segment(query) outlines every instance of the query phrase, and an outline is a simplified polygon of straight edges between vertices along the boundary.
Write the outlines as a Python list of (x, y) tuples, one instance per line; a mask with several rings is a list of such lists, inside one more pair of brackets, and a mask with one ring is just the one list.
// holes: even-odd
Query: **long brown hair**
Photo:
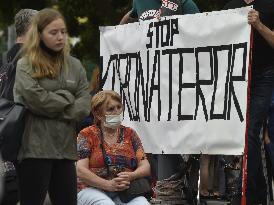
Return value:
[(33, 19), (31, 27), (26, 41), (24, 44), (23, 49), (24, 55), (26, 55), (31, 65), (33, 73), (32, 72), (32, 77), (37, 78), (41, 78), (45, 77), (54, 78), (59, 74), (61, 68), (67, 69), (68, 59), (70, 49), (68, 41), (65, 43), (65, 47), (54, 57), (48, 54), (42, 49), (40, 44), (41, 40), (40, 36), (45, 27), (53, 21), (60, 18), (65, 22), (64, 18), (61, 13), (54, 9), (47, 8), (38, 12)]

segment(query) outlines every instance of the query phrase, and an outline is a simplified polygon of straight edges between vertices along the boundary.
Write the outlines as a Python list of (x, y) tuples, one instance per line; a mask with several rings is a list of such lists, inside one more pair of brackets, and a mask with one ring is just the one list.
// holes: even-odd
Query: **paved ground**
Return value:
[[(207, 205), (228, 205), (229, 203), (230, 202), (220, 201), (207, 201)], [(186, 201), (185, 203), (168, 202), (170, 203), (159, 203), (154, 205), (187, 205)], [(274, 205), (274, 202), (270, 202), (270, 204), (268, 205)]]
[[(185, 201), (177, 201), (161, 202), (159, 201), (158, 203), (156, 202), (150, 204), (155, 205), (187, 205), (189, 204)], [(218, 201), (210, 200), (212, 201), (207, 201), (207, 205), (226, 205), (230, 202), (226, 201)]]
[(209, 201), (208, 200), (207, 205), (227, 205), (229, 202), (213, 201)]

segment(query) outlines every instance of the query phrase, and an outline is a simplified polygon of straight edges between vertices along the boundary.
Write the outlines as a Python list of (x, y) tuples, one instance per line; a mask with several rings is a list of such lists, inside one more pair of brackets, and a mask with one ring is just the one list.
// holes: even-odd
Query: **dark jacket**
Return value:
[(12, 48), (7, 51), (3, 53), (0, 59), (0, 68), (4, 63), (6, 60), (6, 63), (11, 62), (16, 55), (18, 53), (22, 46), (22, 44), (17, 43), (15, 44), (14, 44)]

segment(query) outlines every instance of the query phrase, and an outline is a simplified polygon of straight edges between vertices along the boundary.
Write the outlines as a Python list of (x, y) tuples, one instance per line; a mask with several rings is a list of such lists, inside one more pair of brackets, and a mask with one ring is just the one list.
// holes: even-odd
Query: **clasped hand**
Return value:
[(116, 175), (118, 176), (110, 180), (109, 181), (109, 190), (107, 191), (122, 191), (129, 188), (130, 183), (131, 179), (130, 174), (129, 172), (121, 172)]

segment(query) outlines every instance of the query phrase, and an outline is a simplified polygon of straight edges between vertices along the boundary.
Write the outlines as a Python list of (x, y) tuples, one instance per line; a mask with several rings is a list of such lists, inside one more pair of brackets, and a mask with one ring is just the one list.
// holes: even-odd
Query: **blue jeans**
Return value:
[(265, 179), (263, 175), (263, 171), (261, 153), (261, 141), (259, 137), (260, 133), (263, 123), (267, 116), (269, 110), (274, 79), (274, 68), (266, 71), (261, 74), (253, 75), (251, 85), (250, 108), (249, 110), (250, 114), (248, 130), (248, 154), (247, 169), (248, 173), (247, 182), (247, 194), (246, 192), (247, 200), (247, 204), (252, 205), (260, 201), (264, 204), (266, 200), (266, 183)]
[(89, 187), (80, 191), (77, 196), (77, 205), (150, 205), (150, 204), (145, 197), (142, 196), (134, 198), (130, 202), (126, 203), (121, 202), (121, 200), (119, 198), (117, 193), (113, 192), (109, 192), (103, 191), (99, 189), (91, 187)]

